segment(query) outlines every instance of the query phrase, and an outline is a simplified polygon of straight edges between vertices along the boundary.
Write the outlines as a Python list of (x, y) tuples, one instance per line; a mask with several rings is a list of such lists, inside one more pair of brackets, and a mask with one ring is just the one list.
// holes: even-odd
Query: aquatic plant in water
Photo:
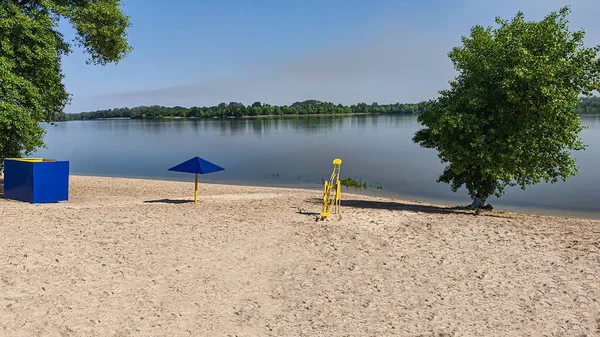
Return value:
[[(384, 186), (380, 183), (374, 183), (370, 184), (366, 181), (363, 181), (361, 177), (357, 180), (356, 180), (350, 177), (348, 177), (341, 180), (340, 179), (340, 184), (347, 189), (352, 189), (356, 191), (359, 190), (366, 190), (369, 188), (367, 187), (375, 188), (378, 190), (382, 190)], [(321, 179), (321, 184), (324, 184), (326, 180), (325, 179)]]

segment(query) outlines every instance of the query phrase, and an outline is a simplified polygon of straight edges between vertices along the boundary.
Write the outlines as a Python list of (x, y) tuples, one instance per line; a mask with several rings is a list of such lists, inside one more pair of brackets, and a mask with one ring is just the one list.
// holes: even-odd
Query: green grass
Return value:
[[(357, 180), (356, 180), (350, 177), (349, 177), (341, 180), (340, 179), (340, 184), (347, 189), (351, 189), (356, 191), (361, 190), (367, 190), (370, 186), (370, 188), (374, 188), (378, 190), (382, 190), (384, 186), (380, 183), (374, 183), (370, 184), (366, 181), (363, 181), (361, 177)], [(328, 180), (326, 180), (322, 178), (321, 180), (321, 184), (323, 184)]]
[(361, 189), (367, 189), (368, 185), (367, 181), (362, 181), (362, 178), (359, 178), (359, 180), (356, 180), (352, 178), (348, 177), (349, 178), (345, 178), (340, 181), (341, 185), (348, 189), (360, 190)]
[(369, 187), (376, 188), (377, 190), (381, 190), (383, 189), (383, 185), (380, 183), (372, 183), (374, 184), (369, 184)]

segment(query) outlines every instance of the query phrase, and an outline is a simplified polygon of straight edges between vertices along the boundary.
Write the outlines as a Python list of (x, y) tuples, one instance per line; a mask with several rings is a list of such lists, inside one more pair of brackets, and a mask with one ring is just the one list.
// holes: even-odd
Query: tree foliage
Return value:
[(570, 32), (568, 24), (569, 7), (564, 7), (558, 12), (553, 12), (539, 22), (526, 21), (521, 11), (510, 21), (497, 19), (498, 28), (476, 26), (471, 29), (470, 36), (462, 38), (462, 46), (453, 48), (449, 56), (459, 74), (450, 84), (450, 88), (442, 91), (437, 99), (430, 101), (426, 110), (417, 120), (426, 127), (416, 133), (413, 140), (423, 147), (436, 149), (442, 162), (449, 163), (437, 181), (449, 183), (454, 192), (465, 185), (472, 199), (484, 200), (493, 195), (501, 197), (506, 186), (518, 185), (522, 188), (544, 181), (553, 183), (560, 179), (565, 180), (578, 172), (570, 151), (585, 149), (579, 136), (582, 127), (576, 107), (580, 104), (580, 95), (590, 96), (594, 90), (600, 89), (600, 61), (597, 56), (600, 47), (586, 48), (583, 42), (585, 31)]
[[(120, 10), (121, 0), (0, 0), (0, 165), (4, 158), (27, 156), (43, 145), (44, 130), (40, 124), (42, 122), (50, 123), (63, 115), (63, 109), (70, 99), (62, 81), (64, 77), (61, 68), (62, 57), (70, 53), (74, 46), (83, 48), (90, 56), (88, 62), (102, 65), (122, 59), (130, 50), (126, 40), (126, 30), (129, 25), (129, 18)], [(68, 19), (78, 34), (74, 41), (67, 41), (58, 30), (59, 19)]]
[(366, 113), (394, 113), (415, 114), (423, 112), (425, 108), (424, 103), (392, 104), (380, 105), (376, 103), (369, 104), (361, 103), (349, 106), (314, 100), (308, 100), (300, 102), (296, 102), (288, 106), (276, 106), (255, 102), (249, 106), (245, 106), (240, 102), (222, 103), (217, 106), (184, 108), (180, 106), (172, 107), (156, 106), (145, 106), (130, 108), (121, 108), (71, 114), (65, 114), (59, 118), (63, 120), (88, 120), (108, 118), (154, 119), (159, 119), (171, 117), (186, 117), (203, 118), (226, 117), (261, 116), (300, 115), (311, 115), (320, 114), (324, 115), (335, 114)]

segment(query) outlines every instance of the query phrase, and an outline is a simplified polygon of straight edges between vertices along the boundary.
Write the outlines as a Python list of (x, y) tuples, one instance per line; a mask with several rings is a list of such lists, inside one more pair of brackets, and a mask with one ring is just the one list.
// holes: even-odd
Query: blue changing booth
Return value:
[(34, 203), (45, 203), (63, 201), (68, 201), (69, 167), (69, 161), (58, 161), (44, 158), (16, 159), (4, 159), (4, 198)]

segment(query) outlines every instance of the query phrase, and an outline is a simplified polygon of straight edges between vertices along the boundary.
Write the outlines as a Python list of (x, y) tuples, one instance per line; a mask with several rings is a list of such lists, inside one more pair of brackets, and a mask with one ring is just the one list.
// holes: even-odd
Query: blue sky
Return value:
[[(281, 105), (307, 99), (316, 99), (344, 104), (367, 103), (415, 102), (435, 97), (455, 74), (446, 54), (454, 46), (460, 45), (460, 35), (467, 35), (472, 25), (493, 25), (496, 16), (509, 19), (521, 9), (529, 20), (537, 20), (566, 4), (572, 7), (571, 28), (587, 30), (586, 45), (600, 45), (600, 26), (597, 16), (600, 11), (600, 0), (506, 0), (502, 1), (480, 0), (247, 0), (124, 0), (124, 11), (131, 16), (132, 26), (129, 31), (129, 41), (134, 50), (128, 57), (115, 65), (101, 66), (85, 65), (86, 56), (79, 50), (63, 59), (66, 88), (72, 95), (72, 103), (66, 109), (67, 113), (138, 105), (205, 106), (234, 101), (250, 104), (256, 101)], [(70, 27), (63, 25), (66, 36), (72, 35)]]

